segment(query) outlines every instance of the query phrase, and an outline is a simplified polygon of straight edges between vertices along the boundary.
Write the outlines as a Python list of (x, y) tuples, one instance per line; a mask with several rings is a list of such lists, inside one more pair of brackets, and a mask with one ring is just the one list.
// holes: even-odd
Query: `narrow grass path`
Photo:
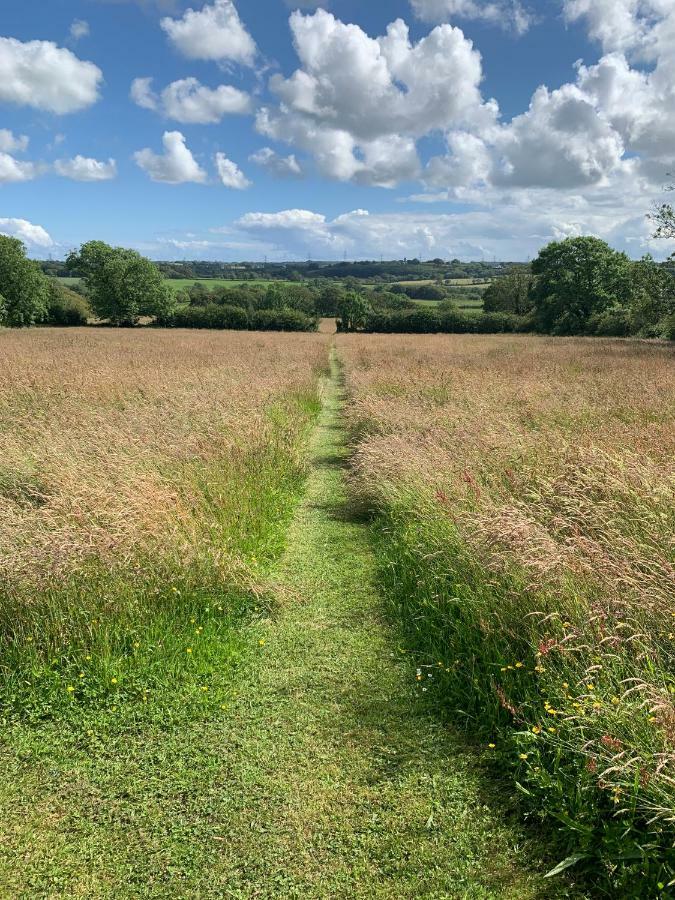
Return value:
[(283, 603), (279, 617), (268, 625), (262, 652), (237, 704), (236, 753), (230, 747), (229, 804), (221, 854), (213, 872), (214, 895), (247, 898), (528, 898), (545, 896), (531, 853), (524, 849), (521, 835), (487, 804), (475, 767), (466, 750), (421, 709), (407, 661), (401, 661), (395, 632), (382, 619), (366, 525), (349, 517), (344, 475), (345, 437), (340, 419), (342, 399), (338, 363), (334, 360), (312, 449), (313, 465), (305, 499), (292, 526), (287, 551), (276, 573)]

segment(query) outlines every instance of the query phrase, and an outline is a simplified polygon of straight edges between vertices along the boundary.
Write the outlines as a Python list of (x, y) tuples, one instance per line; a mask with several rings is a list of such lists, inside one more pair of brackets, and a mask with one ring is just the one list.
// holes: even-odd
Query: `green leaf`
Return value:
[(568, 857), (562, 861), (546, 874), (544, 877), (549, 878), (557, 875), (586, 858), (588, 857), (583, 854), (579, 855), (573, 855)]

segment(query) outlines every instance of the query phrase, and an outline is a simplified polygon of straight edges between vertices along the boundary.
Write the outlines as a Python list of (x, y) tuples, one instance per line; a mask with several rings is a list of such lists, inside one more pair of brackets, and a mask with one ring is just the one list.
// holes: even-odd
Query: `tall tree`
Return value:
[(605, 242), (595, 237), (579, 237), (551, 243), (540, 251), (538, 258), (532, 263), (532, 273), (538, 277), (533, 291), (534, 305), (539, 325), (544, 331), (563, 334), (576, 334), (584, 331), (590, 317), (612, 307), (629, 305), (631, 262), (625, 254), (614, 250)]
[(16, 238), (0, 235), (0, 325), (15, 327), (31, 326), (44, 320), (47, 313), (49, 297), (49, 282), (42, 272), (38, 263), (26, 257), (25, 245)]
[(135, 251), (122, 248), (114, 248), (100, 241), (90, 241), (69, 256), (66, 264), (69, 269), (80, 272), (88, 289), (90, 304), (95, 314), (101, 319), (109, 320), (113, 325), (135, 325), (141, 316), (162, 317), (169, 315), (175, 307), (175, 299), (172, 292), (166, 284), (158, 268), (152, 262)]

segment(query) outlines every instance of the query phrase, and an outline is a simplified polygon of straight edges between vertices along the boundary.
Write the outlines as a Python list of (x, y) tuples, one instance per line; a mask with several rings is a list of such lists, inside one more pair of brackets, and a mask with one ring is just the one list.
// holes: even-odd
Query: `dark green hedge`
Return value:
[(192, 306), (178, 311), (171, 316), (157, 321), (157, 326), (166, 327), (208, 329), (291, 331), (311, 331), (317, 328), (316, 320), (296, 310), (284, 308), (277, 310), (259, 310), (251, 312), (238, 306), (216, 304), (212, 303), (204, 306)]
[(506, 313), (493, 313), (469, 314), (458, 311), (441, 311), (429, 309), (420, 309), (412, 311), (381, 312), (369, 314), (364, 327), (365, 332), (378, 333), (517, 333), (533, 330), (530, 318)]

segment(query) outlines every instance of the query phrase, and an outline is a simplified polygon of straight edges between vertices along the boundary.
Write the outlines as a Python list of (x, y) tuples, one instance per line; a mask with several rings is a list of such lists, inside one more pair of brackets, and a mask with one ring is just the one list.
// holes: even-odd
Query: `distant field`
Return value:
[[(461, 278), (457, 279), (448, 279), (443, 281), (443, 284), (457, 286), (486, 287), (489, 285), (489, 281), (476, 282), (471, 278)], [(430, 279), (425, 280), (406, 280), (397, 282), (397, 284), (405, 287), (410, 286), (420, 286), (433, 284), (437, 281)]]
[[(206, 287), (219, 287), (223, 286), (236, 287), (243, 285), (262, 285), (267, 286), (274, 283), (286, 283), (284, 282), (265, 280), (251, 280), (241, 281), (225, 279), (165, 279), (170, 288), (176, 292), (187, 289), (196, 283), (202, 284)], [(80, 283), (81, 278), (65, 277), (61, 277), (57, 279), (63, 284), (67, 286), (71, 286)]]

